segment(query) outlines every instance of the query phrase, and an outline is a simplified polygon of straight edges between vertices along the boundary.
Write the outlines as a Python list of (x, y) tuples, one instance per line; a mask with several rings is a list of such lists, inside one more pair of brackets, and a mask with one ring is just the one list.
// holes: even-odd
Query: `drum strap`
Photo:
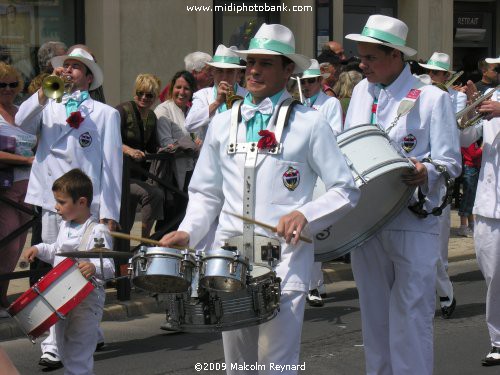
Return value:
[[(231, 110), (231, 120), (228, 146), (228, 154), (242, 153), (246, 154), (244, 168), (243, 201), (243, 212), (244, 216), (254, 219), (255, 213), (255, 181), (256, 169), (259, 164), (269, 154), (280, 154), (282, 151), (282, 146), (281, 139), (284, 127), (288, 124), (288, 120), (294, 105), (300, 103), (290, 97), (282, 102), (277, 110), (278, 112), (275, 123), (270, 127), (274, 130), (277, 146), (271, 149), (259, 149), (256, 142), (237, 143), (238, 126), (241, 119), (241, 100), (234, 103)], [(243, 244), (242, 255), (252, 263), (257, 259), (261, 259), (260, 253), (255, 256), (254, 240), (255, 230), (254, 224), (246, 223), (245, 221), (243, 228)], [(264, 154), (262, 158), (258, 158), (259, 153)]]
[(432, 209), (433, 210), (427, 211), (424, 208), (425, 200), (426, 196), (422, 192), (420, 186), (418, 189), (418, 201), (412, 205), (408, 207), (414, 214), (420, 218), (425, 218), (430, 215), (439, 216), (441, 215), (443, 210), (450, 202), (450, 198), (451, 188), (453, 185), (453, 180), (450, 176), (445, 166), (436, 163), (430, 158), (424, 158), (421, 163), (427, 162), (432, 164), (436, 169), (445, 179), (446, 192), (443, 197), (441, 205)]
[(85, 251), (87, 250), (88, 242), (90, 236), (94, 228), (97, 224), (98, 223), (91, 221), (85, 230), (84, 235), (83, 233), (82, 239), (78, 247), (78, 251)]
[(421, 88), (426, 85), (418, 79), (414, 86), (410, 90), (404, 99), (400, 103), (397, 110), (397, 116), (388, 128), (384, 130), (387, 134), (397, 125), (400, 118), (408, 114), (414, 107), (419, 97), (421, 92)]

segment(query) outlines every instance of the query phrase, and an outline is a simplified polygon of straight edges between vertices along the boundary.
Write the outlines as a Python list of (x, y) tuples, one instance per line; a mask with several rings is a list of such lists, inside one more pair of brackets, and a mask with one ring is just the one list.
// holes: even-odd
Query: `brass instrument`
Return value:
[(243, 100), (244, 99), (242, 96), (236, 95), (232, 86), (230, 86), (227, 91), (226, 96), (226, 102), (227, 109), (231, 109), (234, 103), (239, 100)]
[[(490, 99), (494, 92), (500, 89), (500, 84), (486, 94), (482, 95), (473, 102), (463, 109), (456, 114), (456, 118), (458, 122), (459, 129), (464, 129), (474, 125), (478, 121), (488, 113), (481, 113), (476, 110), (476, 106), (477, 107), (483, 102)], [(463, 123), (463, 122), (467, 117), (471, 117), (470, 118)]]
[(463, 75), (464, 71), (460, 71), (451, 76), (449, 80), (444, 83), (446, 84), (444, 84), (447, 89), (451, 87), (456, 80), (462, 75)]
[(437, 87), (446, 92), (448, 92), (448, 90), (452, 85), (464, 72), (465, 71), (460, 71), (451, 76), (450, 79), (443, 83), (432, 81), (432, 84)]
[(62, 77), (53, 74), (45, 78), (42, 82), (42, 90), (44, 94), (47, 98), (51, 98), (60, 103), (64, 94), (70, 92), (73, 85), (70, 76), (62, 76)]

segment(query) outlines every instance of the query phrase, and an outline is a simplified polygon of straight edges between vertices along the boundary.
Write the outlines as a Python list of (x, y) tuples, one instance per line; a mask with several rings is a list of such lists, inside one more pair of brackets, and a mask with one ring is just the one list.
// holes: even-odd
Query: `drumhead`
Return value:
[[(361, 194), (357, 206), (331, 227), (325, 229), (314, 236), (315, 261), (326, 262), (341, 257), (371, 237), (381, 228), (398, 214), (407, 204), (416, 189), (405, 185), (401, 181), (401, 174), (406, 173), (411, 169), (408, 165), (403, 164), (392, 170), (372, 179), (366, 184), (360, 186)], [(318, 196), (326, 191), (323, 182), (318, 179), (314, 195)]]

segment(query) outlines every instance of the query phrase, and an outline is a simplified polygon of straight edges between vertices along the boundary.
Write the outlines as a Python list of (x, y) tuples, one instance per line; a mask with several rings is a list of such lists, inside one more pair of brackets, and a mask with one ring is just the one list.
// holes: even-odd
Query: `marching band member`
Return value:
[(233, 94), (244, 97), (247, 91), (238, 84), (238, 78), (241, 69), (245, 69), (245, 66), (239, 65), (240, 61), (239, 56), (235, 53), (236, 47), (232, 46), (228, 48), (221, 44), (218, 47), (211, 61), (205, 64), (213, 67), (212, 72), (215, 86), (202, 89), (194, 93), (193, 98), (192, 105), (186, 118), (185, 128), (190, 132), (198, 132), (201, 139), (205, 138), (208, 124), (215, 114), (223, 112), (228, 109), (226, 103), (228, 91), (232, 90)]
[[(80, 48), (75, 48), (69, 55), (55, 56), (51, 61), (55, 74), (70, 77), (71, 87), (70, 92), (64, 95), (61, 104), (46, 97), (41, 88), (21, 105), (16, 116), (16, 122), (24, 130), (33, 134), (39, 134), (39, 143), (31, 172), (25, 202), (42, 207), (42, 242), (47, 243), (55, 243), (61, 222), (55, 210), (55, 201), (50, 189), (55, 180), (71, 169), (78, 167), (91, 178), (94, 184), (94, 193), (91, 209), (93, 215), (113, 231), (119, 219), (121, 199), (122, 177), (122, 146), (120, 128), (120, 117), (118, 111), (107, 105), (94, 100), (89, 95), (89, 90), (94, 90), (103, 84), (103, 72), (88, 52)], [(56, 350), (54, 330), (50, 329), (50, 334), (42, 344), (43, 354), (38, 364), (49, 367), (61, 367)]]
[[(442, 317), (446, 319), (450, 318), (456, 306), (456, 299), (453, 292), (453, 286), (450, 280), (447, 272), (448, 268), (448, 249), (451, 221), (451, 208), (449, 204), (438, 218), (440, 229), (440, 258), (438, 262), (437, 269), (436, 289), (440, 302)], [(426, 69), (433, 82), (444, 85), (451, 77), (455, 72), (451, 70), (450, 56), (444, 53), (438, 52), (434, 52), (426, 64), (419, 63), (419, 65)], [(467, 96), (463, 93), (448, 87), (448, 92), (452, 101), (454, 113), (461, 111), (466, 106)]]
[[(474, 217), (474, 239), (476, 254), (479, 266), (487, 284), (486, 307), (486, 321), (490, 337), (491, 349), (481, 363), (486, 366), (500, 365), (500, 272), (500, 220), (500, 203), (499, 190), (500, 182), (499, 147), (500, 117), (495, 117), (488, 120), (492, 115), (492, 113), (475, 126), (471, 126), (461, 131), (460, 138), (462, 146), (466, 147), (483, 136), (483, 149), (481, 167), (473, 211)], [(500, 93), (498, 89), (493, 95), (490, 101), (486, 102), (479, 106), (479, 112), (492, 111), (495, 107), (500, 110)], [(485, 60), (490, 64), (500, 64), (500, 57)], [(496, 112), (496, 116), (500, 116), (500, 112)]]
[[(307, 70), (305, 70), (300, 78), (304, 99), (304, 105), (320, 112), (328, 122), (334, 133), (335, 134), (340, 133), (342, 129), (342, 111), (339, 100), (333, 97), (326, 95), (322, 90), (322, 80), (328, 77), (330, 73), (321, 73), (318, 61), (314, 59), (310, 59), (311, 64)], [(321, 262), (314, 262), (311, 272), (311, 278), (307, 300), (309, 305), (320, 307), (324, 305), (322, 298), (326, 296)]]
[[(329, 125), (318, 112), (299, 105), (293, 107), (287, 123), (275, 122), (280, 106), (291, 97), (285, 88), (292, 73), (298, 73), (309, 67), (310, 61), (304, 56), (295, 53), (295, 40), (291, 31), (284, 26), (263, 24), (252, 39), (248, 50), (236, 52), (247, 60), (246, 79), (248, 93), (241, 105), (241, 119), (232, 113), (238, 108), (218, 114), (212, 120), (189, 189), (189, 202), (185, 218), (176, 232), (169, 233), (161, 239), (162, 246), (181, 245), (194, 247), (204, 237), (214, 219), (220, 215), (214, 245), (219, 248), (226, 239), (242, 235), (249, 240), (242, 245), (256, 241), (260, 235), (280, 245), (280, 261), (273, 269), (282, 280), (281, 287), (280, 310), (275, 318), (261, 325), (223, 332), (224, 352), (229, 374), (237, 374), (233, 364), (258, 363), (266, 367), (258, 373), (275, 373), (270, 364), (294, 366), (298, 364), (304, 310), (313, 260), (313, 245), (298, 240), (302, 232), (315, 233), (336, 221), (356, 204), (359, 194)], [(277, 225), (277, 235), (285, 238), (278, 241), (276, 236), (269, 231), (234, 218), (227, 211), (242, 213), (261, 221)], [(310, 201), (317, 176), (325, 182), (327, 192), (316, 200)], [(285, 374), (297, 374), (296, 370), (291, 369)], [(242, 145), (240, 149), (231, 146)]]
[[(367, 374), (431, 374), (433, 370), (433, 319), (435, 311), (435, 297), (436, 269), (439, 256), (439, 250), (437, 217), (431, 215), (421, 219), (408, 209), (403, 209), (395, 218), (376, 233), (374, 237), (352, 251), (351, 256), (353, 272), (359, 293)], [(371, 15), (361, 34), (350, 34), (345, 38), (356, 41), (361, 61), (360, 66), (366, 78), (355, 87), (345, 122), (345, 128), (368, 123), (376, 124), (387, 133), (394, 143), (401, 146), (403, 153), (413, 161), (416, 170), (403, 176), (403, 181), (408, 185), (417, 187), (427, 196), (428, 202), (424, 207), (428, 210), (437, 205), (444, 180), (439, 172), (444, 166), (452, 177), (459, 175), (461, 160), (456, 123), (449, 95), (436, 87), (422, 84), (419, 79), (413, 76), (403, 58), (416, 54), (415, 50), (406, 46), (407, 26), (401, 20), (381, 15)]]
[(56, 201), (55, 208), (62, 221), (56, 241), (50, 244), (42, 242), (23, 251), (23, 258), (31, 262), (37, 257), (55, 266), (67, 258), (57, 254), (73, 251), (80, 251), (83, 255), (78, 260), (78, 267), (83, 276), (87, 279), (94, 278), (96, 286), (88, 296), (66, 315), (64, 320), (59, 320), (55, 325), (57, 349), (64, 367), (66, 375), (83, 374), (93, 374), (93, 355), (98, 339), (99, 324), (102, 317), (105, 299), (104, 280), (114, 276), (114, 264), (110, 258), (103, 258), (102, 269), (99, 259), (93, 259), (85, 258), (85, 251), (94, 248), (94, 238), (102, 238), (106, 248), (112, 249), (112, 239), (106, 226), (98, 223), (96, 218), (91, 215), (91, 204), (93, 197), (93, 190), (92, 181), (80, 169), (73, 169), (55, 180), (51, 190)]

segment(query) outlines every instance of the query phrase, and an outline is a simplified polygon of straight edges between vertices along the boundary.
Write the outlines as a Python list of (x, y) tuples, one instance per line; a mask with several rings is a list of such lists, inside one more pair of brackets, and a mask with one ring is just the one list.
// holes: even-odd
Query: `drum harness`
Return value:
[[(269, 149), (259, 149), (256, 142), (247, 142), (243, 143), (237, 141), (238, 126), (241, 119), (241, 108), (242, 100), (235, 102), (231, 110), (231, 121), (227, 154), (232, 155), (238, 153), (242, 153), (246, 154), (244, 170), (243, 213), (247, 218), (255, 219), (255, 185), (256, 169), (268, 154), (277, 155), (282, 153), (283, 144), (280, 142), (284, 128), (287, 124), (293, 107), (300, 102), (291, 98), (287, 98), (280, 104), (274, 125), (275, 135), (277, 145)], [(267, 264), (274, 268), (280, 258), (281, 248), (279, 240), (257, 235), (254, 233), (255, 225), (251, 223), (244, 222), (243, 231), (243, 235), (234, 237), (227, 242), (232, 245), (242, 244), (243, 256), (249, 259), (250, 263)], [(257, 157), (259, 153), (265, 156), (258, 161)], [(255, 251), (255, 244), (260, 249), (260, 253)]]
[[(435, 167), (439, 174), (443, 176), (445, 183), (446, 191), (439, 206), (433, 208), (429, 211), (425, 210), (424, 205), (426, 201), (426, 196), (423, 194), (420, 185), (418, 188), (418, 201), (408, 207), (418, 218), (425, 218), (430, 215), (439, 216), (442, 214), (443, 210), (450, 202), (451, 187), (453, 186), (453, 181), (448, 172), (446, 167), (435, 162), (430, 157), (426, 157), (420, 162), (425, 163), (430, 163)], [(413, 109), (418, 98), (414, 99), (408, 98), (408, 94), (400, 103), (397, 112), (397, 116), (388, 128), (384, 130), (380, 125), (376, 125), (387, 134), (396, 126), (400, 118), (408, 114)], [(419, 80), (410, 91), (417, 90), (426, 85)]]

